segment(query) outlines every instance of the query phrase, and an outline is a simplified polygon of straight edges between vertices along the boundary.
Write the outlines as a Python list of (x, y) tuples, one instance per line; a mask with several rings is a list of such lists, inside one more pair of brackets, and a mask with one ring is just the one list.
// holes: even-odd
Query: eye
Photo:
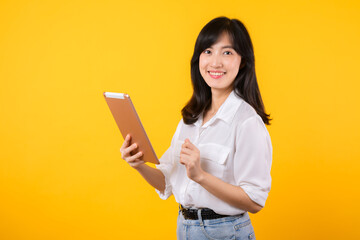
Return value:
[(203, 53), (208, 54), (212, 53), (211, 52), (211, 51), (207, 49), (203, 51)]
[(226, 51), (225, 50), (224, 55), (232, 55), (232, 52), (228, 51)]

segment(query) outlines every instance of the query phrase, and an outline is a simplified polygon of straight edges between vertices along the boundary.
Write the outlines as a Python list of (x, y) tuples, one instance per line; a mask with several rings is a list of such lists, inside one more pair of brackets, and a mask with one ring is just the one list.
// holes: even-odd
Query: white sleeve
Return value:
[(173, 169), (174, 165), (174, 154), (173, 154), (175, 143), (179, 135), (180, 130), (183, 123), (182, 118), (178, 125), (175, 133), (172, 139), (171, 144), (171, 145), (162, 156), (159, 160), (160, 164), (156, 165), (155, 165), (157, 169), (161, 170), (165, 177), (165, 188), (164, 192), (160, 192), (159, 190), (155, 189), (155, 190), (159, 195), (161, 199), (165, 200), (171, 196), (172, 194), (172, 187), (170, 181), (171, 173)]
[(236, 185), (241, 187), (253, 201), (262, 206), (265, 206), (265, 202), (271, 187), (271, 178), (270, 173), (272, 161), (272, 148), (270, 136), (260, 116), (257, 115), (248, 119), (241, 125), (237, 131), (236, 142), (236, 151), (234, 157), (234, 174)]
[(165, 178), (165, 188), (164, 192), (161, 192), (157, 189), (154, 190), (159, 194), (159, 195), (161, 199), (165, 200), (171, 196), (172, 194), (172, 187), (170, 183), (170, 174), (172, 170), (173, 166), (172, 162), (172, 147), (170, 146), (162, 156), (159, 160), (160, 164), (156, 165), (156, 168), (160, 170), (164, 174)]

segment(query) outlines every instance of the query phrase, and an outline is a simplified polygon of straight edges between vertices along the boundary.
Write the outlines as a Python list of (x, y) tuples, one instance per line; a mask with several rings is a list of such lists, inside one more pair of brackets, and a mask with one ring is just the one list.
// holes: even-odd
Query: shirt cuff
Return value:
[(253, 201), (263, 207), (265, 206), (265, 203), (268, 196), (268, 192), (265, 191), (259, 188), (254, 189), (254, 187), (246, 186), (240, 186), (250, 198)]
[(161, 192), (157, 189), (154, 190), (159, 194), (159, 196), (160, 198), (164, 200), (168, 199), (172, 194), (172, 188), (170, 183), (169, 182), (168, 177), (164, 170), (162, 169), (161, 165), (155, 165), (157, 169), (159, 169), (164, 174), (165, 178), (165, 190), (162, 192)]

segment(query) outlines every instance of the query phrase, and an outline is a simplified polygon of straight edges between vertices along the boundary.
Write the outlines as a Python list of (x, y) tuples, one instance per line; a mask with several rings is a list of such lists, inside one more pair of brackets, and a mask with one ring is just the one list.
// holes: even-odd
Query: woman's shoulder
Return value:
[(237, 97), (241, 103), (235, 114), (234, 118), (234, 122), (238, 125), (243, 123), (251, 119), (257, 119), (255, 118), (261, 119), (261, 118), (257, 113), (255, 109), (248, 103), (246, 101), (239, 97)]
[(247, 102), (243, 101), (236, 114), (235, 113), (234, 122), (235, 126), (233, 126), (237, 135), (244, 133), (249, 134), (253, 136), (257, 136), (268, 140), (266, 141), (270, 142), (270, 136), (265, 124), (262, 119), (257, 113), (255, 109), (249, 104)]

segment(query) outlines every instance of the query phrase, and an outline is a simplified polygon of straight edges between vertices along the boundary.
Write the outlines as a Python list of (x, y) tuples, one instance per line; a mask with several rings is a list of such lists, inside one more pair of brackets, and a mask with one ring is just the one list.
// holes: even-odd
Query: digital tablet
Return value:
[(104, 92), (104, 96), (109, 108), (122, 135), (124, 139), (129, 133), (131, 137), (130, 144), (135, 143), (138, 145), (137, 151), (135, 152), (142, 151), (143, 155), (140, 159), (146, 162), (150, 162), (152, 163), (159, 164), (158, 159), (149, 140), (132, 102), (129, 95), (122, 93)]

